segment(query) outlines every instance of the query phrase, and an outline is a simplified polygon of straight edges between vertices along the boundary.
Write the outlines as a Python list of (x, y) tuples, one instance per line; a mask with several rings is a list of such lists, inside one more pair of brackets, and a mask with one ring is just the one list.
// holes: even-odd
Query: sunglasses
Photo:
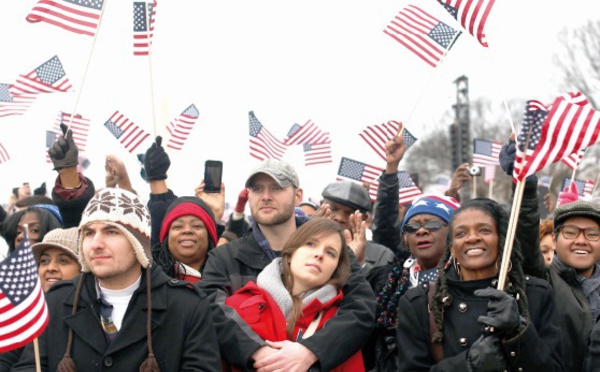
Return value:
[(408, 223), (404, 225), (404, 232), (411, 234), (415, 233), (422, 227), (430, 232), (434, 232), (440, 230), (443, 226), (447, 226), (447, 223), (437, 220), (433, 220), (422, 223), (424, 224), (418, 223)]

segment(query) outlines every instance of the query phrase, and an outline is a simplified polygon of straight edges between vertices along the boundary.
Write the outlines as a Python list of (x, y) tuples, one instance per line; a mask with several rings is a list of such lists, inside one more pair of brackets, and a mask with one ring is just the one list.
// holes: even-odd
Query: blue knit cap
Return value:
[(402, 229), (407, 222), (414, 216), (420, 214), (430, 214), (438, 217), (448, 224), (454, 212), (460, 205), (454, 198), (435, 194), (425, 194), (414, 200), (411, 206), (405, 214), (402, 225)]
[(48, 204), (37, 204), (32, 206), (32, 207), (41, 208), (46, 210), (53, 214), (57, 219), (61, 225), (63, 224), (63, 220), (59, 210), (57, 206), (56, 205)]

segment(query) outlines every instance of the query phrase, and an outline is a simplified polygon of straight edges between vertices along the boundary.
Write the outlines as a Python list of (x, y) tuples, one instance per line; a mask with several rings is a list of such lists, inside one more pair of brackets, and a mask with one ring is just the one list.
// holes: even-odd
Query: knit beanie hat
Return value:
[(56, 205), (48, 204), (34, 204), (33, 207), (45, 209), (51, 213), (57, 218), (61, 225), (63, 225), (63, 220), (58, 207)]
[(447, 196), (432, 194), (423, 194), (423, 195), (413, 200), (412, 204), (406, 213), (403, 220), (402, 227), (414, 216), (420, 214), (430, 214), (438, 217), (448, 224), (454, 212), (460, 205), (454, 198)]
[(556, 229), (564, 223), (564, 221), (570, 217), (581, 216), (590, 218), (600, 224), (600, 203), (581, 199), (576, 201), (558, 206), (554, 211), (553, 215), (554, 217), (554, 228)]
[(173, 222), (177, 219), (184, 216), (194, 216), (200, 219), (203, 223), (214, 245), (216, 246), (218, 239), (214, 215), (209, 206), (198, 197), (184, 196), (176, 199), (169, 205), (164, 219), (162, 225), (158, 241), (163, 242), (166, 238)]
[(79, 258), (83, 272), (90, 272), (89, 267), (85, 261), (82, 249), (83, 240), (81, 236), (82, 229), (86, 226), (93, 223), (101, 223), (117, 227), (127, 238), (131, 244), (135, 252), (136, 256), (142, 267), (146, 268), (151, 264), (150, 237), (151, 230), (149, 210), (138, 196), (126, 190), (114, 188), (106, 188), (96, 193), (88, 203), (83, 213), (81, 221), (79, 225), (79, 242), (78, 246), (79, 254)]

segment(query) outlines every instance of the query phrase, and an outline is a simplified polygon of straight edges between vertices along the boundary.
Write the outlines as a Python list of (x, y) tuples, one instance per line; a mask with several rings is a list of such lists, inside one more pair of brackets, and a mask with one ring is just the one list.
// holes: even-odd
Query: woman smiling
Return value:
[(546, 281), (524, 275), (521, 266), (522, 260), (518, 243), (514, 243), (506, 291), (497, 290), (498, 273), (507, 232), (508, 216), (499, 204), (490, 199), (480, 198), (465, 203), (454, 214), (449, 227), (448, 248), (438, 267), (440, 275), (436, 281), (410, 290), (400, 300), (397, 333), (401, 371), (429, 370), (476, 371), (532, 370), (561, 371), (563, 367), (559, 352), (560, 335), (554, 319), (554, 299), (551, 289)]

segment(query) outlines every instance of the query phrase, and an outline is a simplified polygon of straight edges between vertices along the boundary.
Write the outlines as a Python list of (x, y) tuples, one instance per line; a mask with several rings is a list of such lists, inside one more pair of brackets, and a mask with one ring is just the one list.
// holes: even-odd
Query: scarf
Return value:
[[(264, 268), (257, 278), (257, 285), (269, 293), (269, 294), (277, 304), (287, 319), (293, 307), (292, 297), (284, 285), (281, 277), (282, 269), (282, 258), (275, 258), (271, 263)], [(305, 292), (301, 295), (303, 308), (315, 299), (324, 304), (331, 300), (338, 294), (338, 290), (331, 284), (327, 284), (322, 287)]]

